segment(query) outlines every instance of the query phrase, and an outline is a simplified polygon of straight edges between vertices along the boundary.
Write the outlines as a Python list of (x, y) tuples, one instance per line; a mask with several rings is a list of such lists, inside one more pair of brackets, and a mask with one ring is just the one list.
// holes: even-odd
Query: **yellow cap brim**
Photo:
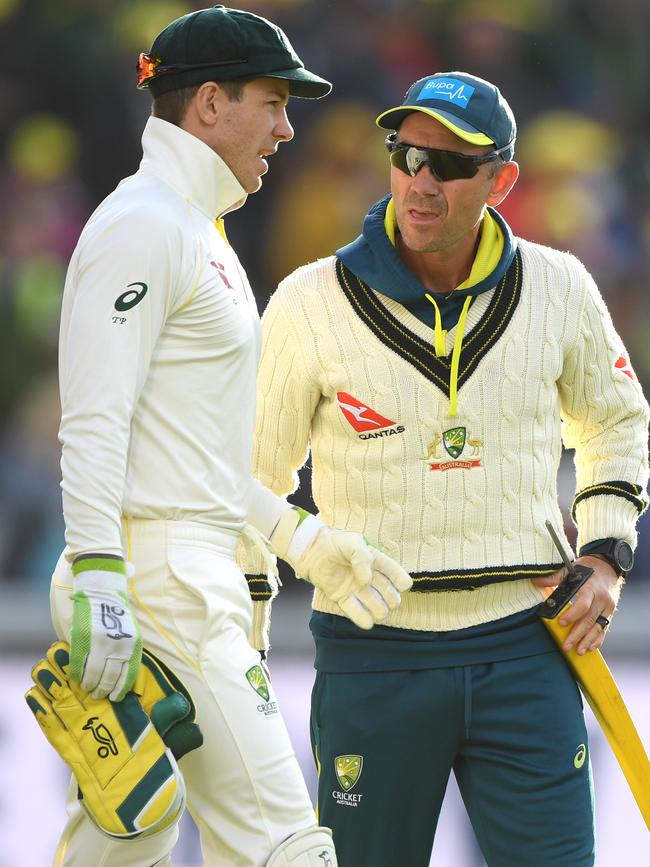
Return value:
[[(403, 105), (385, 111), (376, 118), (376, 123), (379, 127), (389, 129), (396, 129), (406, 116), (414, 111), (423, 113), (433, 118), (442, 124), (460, 138), (465, 141), (475, 145), (491, 145), (495, 143), (483, 133), (478, 131), (472, 131), (463, 128), (452, 121), (449, 115), (443, 114), (422, 106), (412, 105)], [(382, 123), (382, 121), (391, 116), (391, 123)]]

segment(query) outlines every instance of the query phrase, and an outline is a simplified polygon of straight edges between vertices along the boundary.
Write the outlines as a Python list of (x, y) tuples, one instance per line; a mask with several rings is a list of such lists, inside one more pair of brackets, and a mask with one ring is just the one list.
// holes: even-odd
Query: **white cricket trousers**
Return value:
[[(129, 583), (130, 596), (141, 628), (144, 645), (173, 669), (192, 694), (205, 743), (179, 761), (186, 783), (188, 808), (198, 827), (205, 867), (263, 867), (277, 845), (295, 832), (318, 824), (271, 684), (267, 678), (269, 698), (259, 695), (245, 674), (260, 661), (260, 654), (247, 643), (252, 619), (252, 605), (245, 578), (234, 560), (239, 534), (191, 522), (132, 520), (124, 520), (124, 543), (127, 559), (136, 569)], [(147, 867), (171, 865), (170, 854), (178, 836), (177, 825), (148, 838), (114, 842), (96, 829), (77, 803), (74, 779), (68, 796), (68, 818), (54, 861), (56, 867)], [(60, 639), (69, 640), (72, 610), (70, 567), (62, 554), (52, 579), (51, 606), (54, 627)]]

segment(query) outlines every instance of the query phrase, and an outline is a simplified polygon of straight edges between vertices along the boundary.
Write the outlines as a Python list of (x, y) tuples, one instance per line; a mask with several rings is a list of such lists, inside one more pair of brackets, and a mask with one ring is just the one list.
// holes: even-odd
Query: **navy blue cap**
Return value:
[(398, 129), (404, 118), (414, 111), (420, 111), (438, 120), (463, 140), (479, 145), (495, 145), (497, 149), (511, 146), (511, 151), (503, 157), (512, 158), (516, 136), (516, 122), (509, 105), (496, 86), (482, 79), (465, 72), (439, 72), (418, 80), (409, 88), (401, 105), (383, 112), (376, 120), (378, 126), (388, 129)]

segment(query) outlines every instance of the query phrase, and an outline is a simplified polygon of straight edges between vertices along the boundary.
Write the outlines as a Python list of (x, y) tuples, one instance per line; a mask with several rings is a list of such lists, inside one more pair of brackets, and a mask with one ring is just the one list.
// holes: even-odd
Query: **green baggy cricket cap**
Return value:
[(138, 64), (138, 88), (149, 89), (154, 97), (170, 91), (211, 81), (224, 81), (247, 77), (267, 77), (287, 80), (292, 97), (319, 98), (329, 94), (332, 84), (306, 69), (281, 28), (264, 18), (249, 12), (218, 5), (187, 14), (173, 21), (156, 37), (148, 54), (141, 54)]

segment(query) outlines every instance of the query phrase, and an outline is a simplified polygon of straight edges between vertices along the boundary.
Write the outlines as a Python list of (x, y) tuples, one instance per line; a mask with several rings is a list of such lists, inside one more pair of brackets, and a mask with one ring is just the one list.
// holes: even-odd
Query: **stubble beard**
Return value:
[(400, 232), (402, 242), (410, 251), (417, 253), (429, 253), (438, 252), (446, 249), (451, 244), (444, 226), (440, 228), (439, 232), (431, 229), (420, 232), (408, 225), (405, 232), (401, 227)]
[[(408, 249), (416, 253), (423, 253), (438, 252), (445, 249), (451, 244), (447, 234), (447, 228), (444, 222), (447, 212), (444, 200), (439, 200), (437, 209), (432, 208), (430, 203), (417, 201), (405, 202), (403, 209), (404, 219), (397, 221), (402, 241)], [(407, 211), (411, 209), (433, 211), (438, 215), (434, 227), (428, 228), (423, 226), (420, 231), (414, 226), (408, 223)]]

